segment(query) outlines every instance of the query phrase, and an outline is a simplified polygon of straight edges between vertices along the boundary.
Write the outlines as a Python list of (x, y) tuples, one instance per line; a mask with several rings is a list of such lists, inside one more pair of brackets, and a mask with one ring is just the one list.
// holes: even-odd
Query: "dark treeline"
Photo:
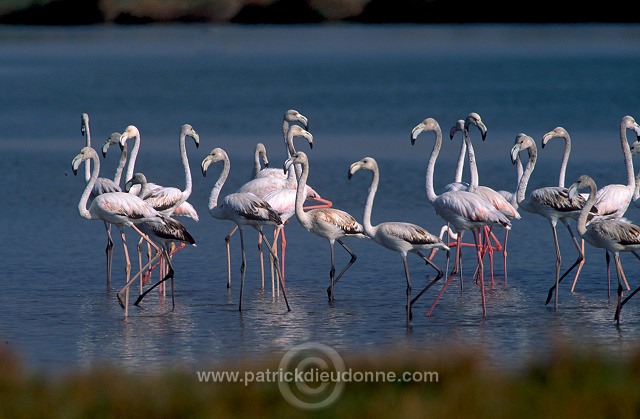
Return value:
[(275, 0), (256, 3), (249, 0), (242, 2), (230, 0), (160, 0), (153, 2), (138, 0), (47, 0), (34, 2), (25, 7), (23, 2), (17, 2), (13, 7), (10, 1), (0, 8), (0, 24), (47, 25), (79, 25), (109, 23), (123, 24), (168, 23), (172, 22), (193, 23), (200, 22), (254, 24), (293, 24), (335, 22), (382, 23), (619, 23), (636, 23), (640, 21), (640, 3), (615, 0), (606, 3), (606, 7), (599, 3), (588, 6), (584, 2), (577, 6), (568, 2), (544, 0), (519, 2), (507, 2), (495, 0), (470, 2), (466, 0), (338, 0), (324, 2), (316, 0)]

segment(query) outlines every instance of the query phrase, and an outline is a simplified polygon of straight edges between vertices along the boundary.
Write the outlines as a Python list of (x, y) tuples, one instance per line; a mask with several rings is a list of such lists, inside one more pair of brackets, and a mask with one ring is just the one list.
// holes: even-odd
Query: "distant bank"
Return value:
[(577, 7), (569, 2), (542, 0), (537, 1), (527, 0), (515, 3), (496, 0), (473, 2), (466, 0), (233, 0), (158, 0), (151, 2), (147, 0), (3, 0), (0, 6), (0, 24), (33, 25), (82, 25), (107, 23), (124, 24), (175, 23), (294, 24), (341, 22), (368, 23), (611, 23), (640, 23), (640, 2), (628, 2), (620, 0), (612, 0), (590, 6)]

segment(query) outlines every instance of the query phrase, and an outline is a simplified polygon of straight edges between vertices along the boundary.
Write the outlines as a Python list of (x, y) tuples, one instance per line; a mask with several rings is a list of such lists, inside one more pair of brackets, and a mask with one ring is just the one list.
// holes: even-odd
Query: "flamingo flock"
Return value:
[[(286, 155), (282, 168), (270, 166), (265, 144), (256, 143), (253, 153), (254, 168), (250, 179), (239, 188), (220, 196), (230, 174), (231, 162), (224, 148), (214, 146), (199, 164), (204, 178), (214, 162), (222, 162), (222, 168), (210, 192), (208, 209), (212, 219), (230, 222), (234, 225), (226, 236), (227, 287), (231, 287), (231, 257), (230, 238), (239, 231), (241, 253), (239, 311), (243, 309), (243, 297), (248, 264), (245, 248), (245, 234), (248, 227), (257, 232), (262, 288), (265, 274), (261, 245), (266, 244), (271, 262), (272, 287), (281, 290), (287, 312), (292, 311), (285, 287), (285, 223), (298, 222), (306, 231), (329, 241), (330, 264), (327, 292), (329, 303), (335, 304), (335, 286), (357, 260), (357, 254), (344, 243), (349, 238), (362, 238), (398, 253), (402, 259), (406, 286), (406, 326), (410, 327), (416, 302), (442, 279), (442, 286), (435, 294), (425, 316), (431, 317), (450, 283), (457, 278), (462, 282), (461, 248), (466, 245), (474, 248), (476, 270), (474, 276), (479, 293), (482, 318), (488, 316), (484, 271), (485, 255), (489, 255), (491, 284), (494, 278), (493, 251), (502, 250), (505, 282), (507, 277), (507, 243), (509, 231), (530, 214), (544, 217), (551, 226), (555, 256), (555, 273), (545, 304), (555, 296), (554, 309), (558, 309), (560, 283), (575, 269), (572, 293), (585, 262), (584, 244), (604, 250), (608, 281), (610, 285), (609, 266), (612, 254), (618, 282), (614, 322), (620, 323), (622, 307), (639, 291), (640, 286), (624, 298), (624, 293), (631, 290), (622, 266), (621, 254), (630, 253), (640, 260), (640, 227), (623, 218), (631, 203), (640, 208), (640, 172), (635, 176), (632, 157), (640, 152), (640, 125), (629, 115), (620, 118), (619, 138), (627, 180), (626, 184), (611, 184), (598, 187), (592, 177), (583, 174), (567, 188), (565, 182), (571, 147), (571, 137), (566, 129), (558, 126), (541, 137), (542, 149), (553, 138), (563, 138), (565, 146), (557, 185), (542, 186), (527, 192), (527, 187), (539, 157), (535, 139), (524, 133), (517, 134), (509, 153), (516, 175), (514, 189), (498, 191), (479, 182), (477, 163), (469, 128), (476, 126), (485, 142), (488, 130), (478, 113), (472, 112), (455, 123), (449, 132), (450, 140), (459, 131), (463, 134), (454, 181), (437, 194), (434, 187), (435, 166), (443, 146), (442, 130), (437, 120), (429, 116), (409, 130), (411, 145), (417, 148), (418, 137), (430, 137), (433, 145), (426, 158), (425, 195), (421, 204), (431, 207), (444, 225), (437, 236), (418, 224), (402, 221), (372, 222), (373, 205), (381, 179), (381, 171), (375, 157), (366, 156), (348, 166), (348, 180), (361, 170), (371, 171), (371, 182), (360, 222), (356, 216), (337, 208), (308, 184), (313, 152), (296, 151), (292, 141), (297, 137), (305, 138), (311, 150), (314, 137), (308, 129), (308, 118), (291, 108), (285, 112), (282, 126)], [(176, 217), (199, 218), (196, 208), (188, 201), (194, 191), (185, 138), (191, 137), (198, 148), (201, 137), (189, 123), (179, 129), (179, 151), (185, 177), (184, 189), (164, 186), (148, 181), (144, 173), (136, 170), (135, 163), (141, 146), (139, 129), (134, 125), (127, 126), (121, 135), (115, 131), (103, 144), (102, 153), (105, 158), (110, 145), (118, 144), (122, 150), (114, 179), (100, 177), (100, 158), (91, 144), (88, 114), (82, 113), (81, 133), (87, 141), (72, 161), (72, 170), (76, 175), (81, 164), (85, 162), (85, 185), (78, 204), (78, 212), (83, 219), (103, 221), (107, 235), (107, 289), (112, 285), (113, 251), (111, 225), (119, 229), (125, 257), (125, 279), (116, 297), (128, 317), (130, 287), (138, 279), (141, 289), (135, 303), (137, 307), (150, 291), (170, 280), (173, 310), (175, 269), (172, 259), (179, 249), (196, 245), (196, 239)], [(414, 297), (407, 259), (408, 253), (414, 253), (433, 269), (433, 275)], [(557, 226), (558, 222), (564, 225), (576, 250), (576, 260), (563, 273)], [(138, 273), (132, 274), (126, 235), (127, 228), (138, 236)], [(336, 241), (351, 258), (337, 275), (334, 252)], [(438, 250), (446, 252), (447, 269), (443, 270), (434, 259)], [(157, 267), (160, 280), (144, 289), (146, 281)], [(467, 159), (470, 171), (470, 183), (461, 181)], [(146, 265), (140, 248), (144, 242), (149, 248)], [(453, 267), (448, 273), (449, 255), (452, 248), (455, 252)], [(264, 227), (274, 228), (272, 243), (265, 235)], [(467, 229), (473, 237), (473, 243), (462, 242)], [(502, 244), (495, 236), (496, 229), (505, 231)], [(630, 145), (627, 133), (634, 131), (636, 142)], [(119, 185), (126, 164), (125, 186)], [(318, 205), (304, 206), (306, 200), (316, 200)], [(131, 139), (134, 144), (129, 154), (126, 145)], [(446, 232), (451, 242), (443, 240)]]

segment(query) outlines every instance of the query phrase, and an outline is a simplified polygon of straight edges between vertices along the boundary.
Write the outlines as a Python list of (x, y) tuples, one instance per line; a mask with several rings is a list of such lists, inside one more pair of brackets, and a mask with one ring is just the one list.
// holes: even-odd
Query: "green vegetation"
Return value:
[[(84, 418), (121, 418), (182, 417), (186, 418), (237, 417), (358, 417), (385, 418), (393, 411), (394, 417), (519, 418), (558, 417), (566, 418), (599, 417), (634, 418), (640, 416), (640, 353), (623, 360), (615, 354), (601, 355), (559, 348), (547, 361), (536, 362), (517, 371), (500, 371), (485, 365), (481, 354), (442, 352), (436, 355), (430, 353), (357, 357), (344, 359), (346, 366), (355, 371), (375, 371), (384, 366), (385, 371), (437, 371), (437, 382), (373, 382), (347, 383), (342, 394), (335, 403), (321, 410), (304, 411), (289, 404), (275, 383), (205, 383), (199, 381), (196, 372), (178, 368), (159, 373), (135, 374), (114, 368), (103, 368), (55, 377), (25, 372), (16, 356), (7, 352), (0, 353), (0, 418), (43, 417)], [(226, 370), (252, 371), (277, 370), (279, 361), (267, 359), (257, 362), (225, 366)]]

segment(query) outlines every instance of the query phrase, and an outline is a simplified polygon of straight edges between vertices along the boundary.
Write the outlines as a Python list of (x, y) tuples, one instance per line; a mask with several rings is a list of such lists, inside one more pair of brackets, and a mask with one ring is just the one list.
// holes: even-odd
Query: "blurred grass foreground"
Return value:
[[(391, 353), (343, 358), (350, 371), (360, 371), (360, 380), (346, 383), (337, 397), (311, 410), (291, 399), (279, 384), (258, 379), (258, 371), (277, 371), (282, 361), (274, 359), (253, 360), (237, 365), (218, 366), (215, 370), (240, 371), (246, 378), (248, 370), (254, 382), (232, 382), (228, 380), (203, 380), (200, 372), (174, 367), (161, 372), (134, 373), (108, 366), (53, 376), (36, 372), (27, 372), (16, 355), (0, 349), (0, 418), (43, 417), (88, 418), (125, 418), (177, 417), (190, 418), (232, 417), (354, 417), (387, 418), (392, 411), (393, 417), (484, 418), (527, 418), (531, 417), (594, 418), (640, 418), (640, 351), (625, 359), (615, 354), (597, 354), (558, 346), (546, 360), (539, 360), (514, 371), (487, 366), (482, 355), (468, 350), (415, 353)], [(362, 372), (383, 368), (399, 375), (406, 371), (425, 371), (436, 372), (428, 381), (364, 382)]]

